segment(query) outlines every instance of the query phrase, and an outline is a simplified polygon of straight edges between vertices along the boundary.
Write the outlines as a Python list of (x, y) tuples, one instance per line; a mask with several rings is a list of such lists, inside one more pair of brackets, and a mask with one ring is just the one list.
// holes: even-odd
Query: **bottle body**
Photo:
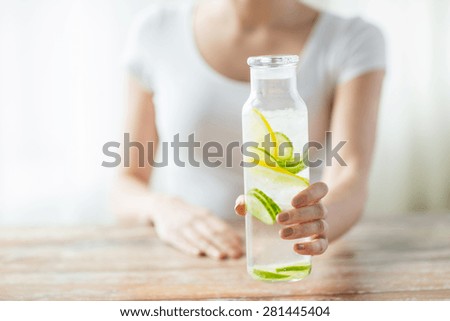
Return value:
[(252, 90), (249, 98), (243, 107), (242, 116), (243, 127), (244, 179), (247, 212), (246, 219), (246, 238), (247, 268), (250, 275), (256, 279), (271, 282), (301, 280), (311, 272), (311, 257), (300, 255), (294, 251), (294, 244), (300, 241), (280, 239), (279, 230), (283, 227), (276, 222), (276, 215), (292, 208), (291, 203), (292, 197), (309, 185), (309, 170), (305, 163), (305, 152), (308, 141), (308, 122), (307, 109), (296, 88), (296, 63), (288, 63), (282, 58), (291, 56), (274, 56), (281, 59), (276, 65), (251, 67)]

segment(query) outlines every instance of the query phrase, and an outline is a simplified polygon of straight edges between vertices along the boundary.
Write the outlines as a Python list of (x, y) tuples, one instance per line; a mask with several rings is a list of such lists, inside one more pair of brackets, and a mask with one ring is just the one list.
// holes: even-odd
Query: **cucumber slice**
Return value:
[(247, 194), (246, 201), (246, 205), (249, 213), (262, 222), (268, 225), (273, 225), (275, 221), (277, 214), (281, 212), (280, 208), (272, 199), (259, 189), (254, 188), (250, 190)]

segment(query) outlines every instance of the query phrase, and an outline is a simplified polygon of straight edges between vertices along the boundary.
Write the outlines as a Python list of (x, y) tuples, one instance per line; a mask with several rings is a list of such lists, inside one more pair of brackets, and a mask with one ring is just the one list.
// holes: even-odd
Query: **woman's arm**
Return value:
[[(151, 178), (152, 168), (151, 164), (154, 157), (158, 140), (157, 125), (155, 119), (155, 110), (153, 102), (153, 95), (149, 92), (134, 78), (130, 77), (128, 83), (129, 88), (126, 132), (130, 134), (130, 141), (142, 144), (143, 155), (139, 155), (139, 149), (134, 147), (130, 149), (130, 166), (121, 168), (119, 174), (112, 197), (112, 204), (113, 210), (122, 221), (130, 221), (154, 224), (156, 232), (160, 238), (183, 252), (195, 255), (205, 255), (220, 259), (228, 257), (235, 258), (242, 256), (243, 252), (240, 238), (230, 226), (215, 216), (206, 209), (190, 204), (177, 197), (153, 192), (148, 189), (148, 184)], [(139, 165), (140, 158), (144, 160), (143, 166)], [(149, 150), (149, 141), (154, 147)]]
[(330, 127), (334, 142), (347, 141), (338, 153), (348, 166), (341, 166), (336, 162), (331, 166), (325, 168), (323, 180), (329, 187), (329, 194), (322, 200), (328, 211), (327, 221), (329, 226), (328, 237), (329, 241), (333, 241), (345, 233), (357, 222), (363, 211), (367, 196), (367, 188), (375, 141), (378, 109), (384, 75), (384, 71), (372, 71), (338, 86), (336, 90)]
[[(322, 253), (328, 248), (328, 242), (336, 239), (350, 229), (357, 221), (363, 210), (367, 194), (367, 185), (375, 138), (377, 114), (384, 71), (374, 71), (356, 78), (338, 87), (336, 93), (333, 108), (331, 127), (334, 142), (347, 141), (339, 153), (348, 166), (341, 166), (335, 163), (325, 169), (323, 182), (316, 182), (297, 194), (292, 200), (293, 209), (277, 214), (277, 222), (283, 226), (280, 230), (280, 237), (284, 239), (295, 239), (311, 237), (311, 241), (306, 241), (295, 244), (294, 249), (297, 253), (305, 255), (317, 255)], [(245, 215), (244, 197), (240, 196), (236, 201), (235, 212), (240, 215)]]
[[(153, 102), (153, 95), (142, 87), (142, 86), (134, 77), (130, 76), (128, 80), (128, 91), (126, 131), (130, 136), (130, 141), (142, 143), (144, 151), (143, 155), (139, 155), (139, 150), (136, 148), (130, 148), (130, 167), (121, 166), (114, 190), (112, 200), (112, 209), (122, 221), (136, 221), (148, 223), (153, 222), (154, 216), (153, 208), (156, 203), (157, 196), (149, 192), (148, 185), (152, 169), (149, 163), (147, 142), (151, 142), (156, 146), (158, 142), (158, 136), (156, 128), (154, 107)], [(144, 158), (144, 167), (139, 167), (139, 157)], [(153, 153), (150, 157), (154, 157), (155, 148), (153, 148)]]

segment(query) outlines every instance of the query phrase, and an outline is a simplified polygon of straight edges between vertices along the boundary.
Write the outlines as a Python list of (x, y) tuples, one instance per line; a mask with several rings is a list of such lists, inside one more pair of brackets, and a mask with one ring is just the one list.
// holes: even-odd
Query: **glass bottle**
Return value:
[(300, 255), (294, 251), (294, 246), (299, 240), (284, 240), (279, 235), (279, 231), (283, 226), (276, 222), (276, 216), (281, 212), (292, 208), (291, 203), (292, 197), (309, 185), (309, 169), (304, 162), (308, 140), (308, 124), (307, 107), (297, 91), (297, 68), (299, 57), (294, 55), (268, 56), (249, 57), (248, 62), (251, 73), (251, 93), (243, 108), (242, 114), (243, 130), (243, 159), (246, 211), (246, 244), (248, 273), (255, 279), (272, 282), (283, 281), (298, 281), (309, 275), (311, 268), (311, 257)]

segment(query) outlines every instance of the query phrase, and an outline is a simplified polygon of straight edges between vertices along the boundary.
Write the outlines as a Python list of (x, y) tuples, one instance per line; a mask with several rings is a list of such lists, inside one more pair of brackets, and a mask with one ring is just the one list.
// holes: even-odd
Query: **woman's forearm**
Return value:
[[(161, 203), (163, 198), (149, 191), (148, 186), (151, 176), (152, 167), (150, 165), (155, 153), (155, 149), (149, 150), (150, 142), (155, 146), (158, 146), (158, 134), (156, 126), (155, 109), (153, 101), (153, 93), (149, 91), (143, 86), (141, 82), (132, 75), (129, 75), (127, 80), (128, 90), (128, 100), (127, 104), (128, 112), (125, 133), (128, 133), (130, 141), (137, 142), (143, 146), (143, 150), (134, 148), (130, 149), (129, 154), (129, 166), (120, 169), (118, 176), (114, 185), (111, 197), (111, 209), (121, 221), (126, 221), (146, 223), (153, 222), (155, 214), (157, 210), (156, 205)], [(145, 166), (141, 166), (141, 158), (145, 156)]]
[(111, 201), (112, 210), (121, 221), (145, 223), (152, 223), (154, 219), (154, 216), (157, 211), (157, 204), (161, 204), (167, 196), (152, 192), (148, 188), (148, 184), (133, 175), (121, 173), (117, 179), (112, 195), (112, 203)]
[(367, 196), (367, 183), (365, 179), (359, 178), (355, 175), (349, 175), (336, 182), (327, 182), (329, 189), (328, 195), (323, 199), (323, 203), (327, 209), (328, 214), (326, 220), (329, 226), (328, 237), (329, 241), (331, 242), (337, 239), (348, 231), (360, 218), (364, 208)]
[(367, 195), (367, 184), (370, 171), (375, 143), (378, 107), (384, 76), (384, 70), (372, 70), (337, 86), (332, 107), (332, 118), (330, 124), (330, 131), (333, 135), (333, 141), (346, 142), (338, 152), (342, 159), (346, 161), (347, 167), (336, 164), (325, 168), (324, 182), (329, 186), (329, 193), (324, 200), (324, 204), (328, 207), (329, 239), (335, 240), (351, 228), (357, 221), (363, 212)]

